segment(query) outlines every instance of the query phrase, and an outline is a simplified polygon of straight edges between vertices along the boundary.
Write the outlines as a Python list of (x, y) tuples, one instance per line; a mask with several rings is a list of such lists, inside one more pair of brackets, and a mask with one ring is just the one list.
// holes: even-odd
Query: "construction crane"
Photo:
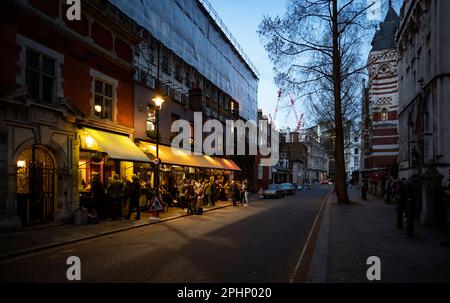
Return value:
[(271, 123), (274, 129), (276, 126), (276, 117), (278, 112), (279, 106), (280, 101), (282, 96), (282, 90), (280, 86), (278, 93), (278, 96), (275, 109), (273, 119), (272, 116), (269, 112), (269, 117), (271, 121)]
[(295, 107), (295, 101), (293, 97), (291, 92), (289, 92), (290, 100), (291, 104), (290, 111), (291, 109), (294, 113), (296, 120), (297, 124), (296, 126), (296, 130), (300, 130), (302, 125), (303, 115), (303, 113), (302, 112), (299, 118), (297, 111)]

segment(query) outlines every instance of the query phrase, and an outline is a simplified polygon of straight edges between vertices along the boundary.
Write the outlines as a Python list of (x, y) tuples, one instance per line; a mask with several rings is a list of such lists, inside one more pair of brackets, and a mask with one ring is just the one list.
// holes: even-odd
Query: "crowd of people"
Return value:
[[(176, 206), (181, 208), (182, 210), (187, 209), (187, 213), (200, 215), (203, 214), (203, 208), (214, 206), (217, 201), (231, 201), (235, 207), (239, 204), (245, 206), (249, 206), (249, 185), (247, 179), (243, 181), (231, 180), (224, 181), (216, 180), (212, 177), (198, 180), (184, 178), (176, 183), (171, 180), (162, 180), (158, 191), (162, 205), (166, 209), (170, 206)], [(156, 189), (151, 185), (150, 181), (146, 182), (139, 179), (137, 175), (133, 175), (131, 181), (125, 176), (120, 177), (116, 174), (109, 178), (105, 185), (101, 182), (99, 174), (92, 177), (91, 190), (93, 197), (94, 207), (99, 217), (104, 218), (110, 217), (111, 220), (116, 220), (121, 218), (130, 219), (133, 212), (136, 212), (135, 220), (141, 219), (141, 205), (149, 207), (153, 197), (156, 195)], [(124, 206), (128, 206), (125, 216), (123, 213)]]

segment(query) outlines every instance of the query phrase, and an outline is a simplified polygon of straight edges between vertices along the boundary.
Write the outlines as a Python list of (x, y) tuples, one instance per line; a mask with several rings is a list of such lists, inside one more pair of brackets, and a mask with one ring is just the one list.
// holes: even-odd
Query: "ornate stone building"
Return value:
[[(2, 44), (0, 51), (2, 70), (0, 74), (0, 196), (0, 229), (8, 229), (22, 225), (64, 221), (73, 217), (73, 213), (80, 205), (80, 194), (89, 184), (89, 177), (97, 173), (104, 181), (115, 172), (123, 174), (125, 169), (121, 160), (132, 160), (123, 154), (134, 144), (129, 138), (133, 133), (134, 88), (133, 77), (133, 47), (138, 41), (137, 37), (104, 14), (104, 0), (81, 1), (82, 11), (81, 20), (69, 21), (66, 16), (67, 5), (57, 0), (43, 1), (1, 1), (0, 6), (0, 40)], [(98, 148), (93, 144), (95, 134), (121, 140), (128, 144), (118, 153), (113, 153), (104, 145)], [(143, 161), (148, 161), (144, 154), (137, 150)], [(95, 162), (93, 155), (103, 156)]]
[(448, 20), (450, 13), (450, 1), (432, 0), (405, 0), (400, 13), (401, 22), (396, 38), (399, 54), (398, 70), (399, 82), (400, 157), (399, 168), (400, 177), (408, 178), (415, 174), (421, 176), (422, 182), (422, 201), (421, 222), (427, 225), (445, 222), (446, 213), (444, 208), (443, 199), (439, 196), (441, 181), (448, 176), (450, 164), (450, 101), (450, 62), (448, 54), (450, 43), (450, 24)]
[(362, 178), (369, 180), (369, 191), (374, 194), (381, 195), (383, 194), (384, 183), (387, 176), (397, 174), (398, 152), (398, 120), (397, 116), (398, 106), (397, 65), (397, 50), (395, 44), (395, 34), (397, 30), (399, 22), (399, 17), (390, 4), (385, 20), (380, 25), (372, 41), (372, 48), (369, 54), (368, 61), (368, 69), (369, 75), (368, 88), (364, 87), (363, 102), (363, 148), (364, 152), (362, 162), (361, 172)]

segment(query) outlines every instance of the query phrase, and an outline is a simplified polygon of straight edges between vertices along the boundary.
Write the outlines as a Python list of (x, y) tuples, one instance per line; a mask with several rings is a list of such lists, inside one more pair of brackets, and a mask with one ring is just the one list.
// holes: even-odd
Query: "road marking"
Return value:
[(307, 249), (310, 243), (314, 230), (315, 230), (318, 223), (318, 220), (322, 213), (330, 195), (331, 195), (331, 191), (329, 191), (322, 202), (321, 206), (312, 226), (312, 227), (309, 233), (306, 241), (304, 245), (300, 256), (296, 265), (289, 281), (289, 283), (294, 283), (294, 280), (297, 275), (298, 272), (303, 261), (304, 256)]

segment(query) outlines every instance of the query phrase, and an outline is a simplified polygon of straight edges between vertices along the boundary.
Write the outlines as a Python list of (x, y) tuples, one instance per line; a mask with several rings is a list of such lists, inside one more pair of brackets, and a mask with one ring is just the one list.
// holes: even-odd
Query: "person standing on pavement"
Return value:
[(363, 200), (367, 200), (368, 183), (368, 181), (367, 180), (363, 180), (362, 191), (361, 189), (362, 197)]
[(392, 178), (389, 176), (387, 181), (386, 184), (385, 188), (386, 200), (385, 200), (387, 204), (391, 204), (392, 194)]
[(204, 204), (206, 204), (209, 208), (212, 204), (212, 201), (211, 203), (212, 197), (212, 186), (208, 180), (205, 180), (204, 187), (204, 193), (205, 199)]
[(203, 213), (203, 203), (205, 195), (204, 194), (204, 189), (202, 184), (200, 183), (199, 182), (196, 191), (197, 197), (196, 208), (196, 212), (198, 215), (202, 215)]
[(122, 175), (122, 182), (124, 186), (123, 191), (123, 196), (122, 201), (125, 213), (127, 212), (130, 205), (130, 201), (129, 200), (130, 198), (131, 182), (127, 177), (126, 175)]
[(245, 206), (249, 206), (249, 186), (248, 181), (249, 180), (245, 179), (242, 185), (242, 189), (244, 193), (243, 205)]
[(94, 208), (99, 216), (103, 219), (106, 214), (105, 197), (105, 188), (103, 184), (100, 179), (100, 174), (96, 173), (95, 173), (92, 178), (91, 191), (93, 195), (94, 203)]
[(108, 194), (110, 198), (112, 203), (112, 207), (111, 220), (116, 220), (117, 218), (121, 218), (122, 214), (122, 209), (121, 202), (124, 189), (124, 185), (122, 181), (119, 179), (119, 175), (115, 174), (108, 188)]
[(441, 246), (445, 248), (450, 248), (450, 170), (449, 168), (448, 174), (447, 183), (444, 189), (444, 199), (447, 201), (445, 201), (447, 204), (447, 220), (446, 224), (448, 236), (449, 239), (446, 241), (440, 243)]
[(397, 227), (400, 229), (404, 228), (403, 227), (404, 214), (405, 214), (407, 210), (406, 207), (407, 203), (406, 190), (406, 179), (402, 177), (402, 180), (398, 180), (394, 181), (394, 193), (397, 200), (397, 208), (396, 206), (397, 214)]
[(233, 205), (233, 206), (237, 206), (237, 202), (239, 195), (239, 190), (237, 185), (235, 181), (236, 180), (232, 180), (229, 190), (231, 197)]
[(129, 209), (128, 214), (125, 219), (130, 219), (133, 210), (135, 207), (137, 213), (135, 218), (136, 220), (140, 220), (140, 209), (139, 200), (141, 193), (141, 185), (137, 176), (135, 173), (132, 177), (132, 182), (130, 188), (130, 205)]

